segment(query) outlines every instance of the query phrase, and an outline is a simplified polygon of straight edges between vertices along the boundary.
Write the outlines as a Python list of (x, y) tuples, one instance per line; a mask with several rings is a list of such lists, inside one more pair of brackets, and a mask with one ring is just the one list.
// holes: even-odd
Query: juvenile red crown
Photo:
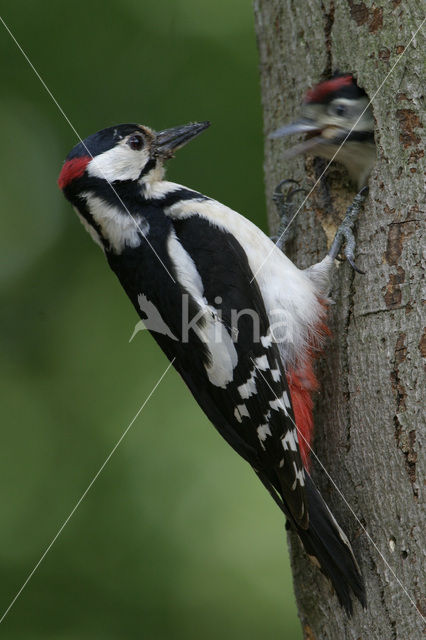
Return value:
[(307, 92), (305, 99), (305, 103), (314, 102), (323, 102), (329, 94), (334, 93), (343, 87), (353, 85), (354, 80), (351, 74), (340, 76), (324, 82), (317, 85)]

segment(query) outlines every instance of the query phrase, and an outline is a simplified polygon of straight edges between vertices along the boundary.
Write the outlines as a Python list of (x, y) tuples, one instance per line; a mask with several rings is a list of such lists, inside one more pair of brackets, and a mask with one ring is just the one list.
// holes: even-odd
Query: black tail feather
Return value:
[(338, 524), (310, 477), (306, 473), (306, 486), (309, 508), (309, 526), (307, 530), (297, 528), (297, 532), (308, 555), (315, 557), (319, 564), (322, 572), (331, 580), (339, 600), (349, 616), (353, 613), (350, 588), (365, 609), (366, 605), (366, 597), (364, 581), (349, 542), (345, 534)]

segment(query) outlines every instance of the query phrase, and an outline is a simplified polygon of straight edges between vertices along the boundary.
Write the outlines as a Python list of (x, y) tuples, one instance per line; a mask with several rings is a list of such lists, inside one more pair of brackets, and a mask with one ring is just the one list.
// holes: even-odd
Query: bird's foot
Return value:
[(333, 259), (339, 259), (338, 255), (344, 239), (345, 243), (344, 254), (347, 260), (355, 271), (361, 274), (365, 273), (356, 266), (354, 259), (354, 255), (356, 243), (352, 230), (368, 193), (368, 187), (364, 187), (356, 196), (347, 210), (344, 218), (337, 231), (329, 252), (329, 256)]
[[(293, 179), (284, 179), (276, 187), (273, 194), (273, 200), (276, 206), (278, 214), (280, 219), (280, 223), (276, 235), (271, 237), (279, 249), (283, 250), (287, 241), (290, 239), (289, 229), (294, 218), (297, 205), (293, 200), (294, 196), (300, 192), (306, 193), (305, 189), (298, 187), (299, 183)], [(286, 185), (290, 185), (285, 194), (283, 192), (283, 187)], [(297, 184), (297, 188), (293, 186)]]

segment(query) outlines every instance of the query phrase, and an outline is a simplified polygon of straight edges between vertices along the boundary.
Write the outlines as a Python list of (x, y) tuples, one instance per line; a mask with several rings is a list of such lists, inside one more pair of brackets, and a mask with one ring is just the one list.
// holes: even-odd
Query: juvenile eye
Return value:
[(138, 134), (135, 134), (130, 137), (127, 142), (128, 146), (133, 150), (141, 150), (144, 144), (144, 141), (142, 136)]
[(344, 105), (340, 104), (339, 104), (335, 106), (335, 114), (338, 116), (344, 116), (346, 113), (346, 108)]

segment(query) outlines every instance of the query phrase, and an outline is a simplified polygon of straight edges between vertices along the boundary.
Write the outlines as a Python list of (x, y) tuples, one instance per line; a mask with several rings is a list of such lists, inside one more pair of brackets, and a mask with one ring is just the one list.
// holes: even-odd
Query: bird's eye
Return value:
[(144, 144), (144, 141), (142, 135), (138, 134), (134, 134), (136, 135), (132, 135), (128, 140), (127, 143), (132, 150), (136, 150), (137, 151), (141, 150)]
[(335, 107), (335, 114), (338, 116), (344, 116), (346, 113), (346, 107), (342, 104), (337, 104)]

